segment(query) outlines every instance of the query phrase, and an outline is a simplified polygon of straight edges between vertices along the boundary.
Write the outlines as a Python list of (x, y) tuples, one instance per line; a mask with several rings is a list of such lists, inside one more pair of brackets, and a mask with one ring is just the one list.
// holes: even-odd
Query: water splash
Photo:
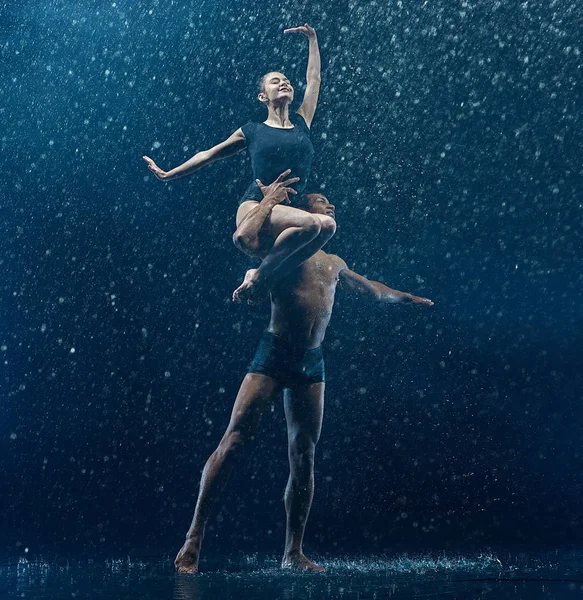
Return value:
[(449, 556), (445, 555), (435, 556), (412, 556), (406, 554), (395, 557), (390, 557), (383, 555), (370, 557), (352, 558), (338, 558), (325, 562), (330, 572), (352, 572), (370, 574), (378, 573), (399, 574), (420, 574), (459, 571), (469, 571), (480, 572), (501, 566), (500, 560), (493, 555), (480, 555), (476, 557), (462, 556)]
[(202, 574), (195, 576), (175, 574), (170, 556), (151, 558), (112, 557), (86, 560), (64, 559), (22, 558), (7, 565), (0, 565), (0, 579), (4, 582), (7, 599), (33, 595), (40, 600), (63, 596), (100, 598), (122, 597), (133, 598), (174, 596), (177, 600), (204, 600), (219, 597), (225, 600), (238, 599), (243, 588), (248, 597), (265, 600), (276, 597), (297, 598), (358, 600), (387, 597), (402, 598), (434, 596), (437, 591), (445, 593), (483, 593), (488, 600), (497, 600), (507, 584), (523, 586), (520, 598), (557, 597), (540, 595), (551, 584), (553, 594), (562, 586), (569, 590), (583, 591), (583, 552), (559, 551), (538, 553), (456, 554), (436, 553), (359, 556), (310, 556), (327, 568), (324, 574), (303, 573), (280, 569), (280, 556), (257, 553), (241, 553), (222, 558), (215, 556), (201, 561)]

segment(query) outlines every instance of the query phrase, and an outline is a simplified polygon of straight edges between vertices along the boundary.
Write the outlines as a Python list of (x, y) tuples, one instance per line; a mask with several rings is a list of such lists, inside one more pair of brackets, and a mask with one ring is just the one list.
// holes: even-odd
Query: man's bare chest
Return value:
[(304, 283), (323, 286), (335, 286), (338, 281), (338, 267), (334, 261), (322, 252), (315, 255), (306, 261), (303, 265), (303, 277)]

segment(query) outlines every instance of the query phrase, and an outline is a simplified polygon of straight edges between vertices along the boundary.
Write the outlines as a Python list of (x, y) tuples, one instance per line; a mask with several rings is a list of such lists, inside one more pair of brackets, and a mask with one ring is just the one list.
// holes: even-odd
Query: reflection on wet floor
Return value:
[(571, 551), (513, 555), (439, 556), (383, 556), (348, 558), (320, 558), (327, 571), (322, 574), (295, 573), (280, 570), (278, 557), (253, 554), (224, 559), (209, 559), (202, 564), (203, 572), (196, 576), (174, 574), (170, 557), (162, 559), (116, 559), (79, 561), (61, 559), (9, 562), (0, 565), (0, 597), (5, 598), (32, 598), (43, 600), (62, 598), (114, 598), (135, 599), (174, 598), (178, 600), (204, 600), (252, 598), (256, 600), (282, 598), (286, 600), (303, 599), (348, 599), (361, 600), (391, 598), (504, 599), (524, 600), (578, 598), (583, 596), (583, 553)]

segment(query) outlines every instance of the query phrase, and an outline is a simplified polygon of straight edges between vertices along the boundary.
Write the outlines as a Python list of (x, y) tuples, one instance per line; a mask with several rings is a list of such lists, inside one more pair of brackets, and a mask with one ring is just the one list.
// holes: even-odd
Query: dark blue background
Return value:
[[(224, 139), (245, 122), (264, 118), (255, 94), (257, 78), (270, 69), (284, 69), (301, 99), (307, 55), (305, 38), (282, 35), (282, 29), (309, 21), (318, 31), (323, 63), (322, 97), (312, 129), (316, 155), (310, 190), (322, 190), (336, 206), (339, 230), (330, 247), (359, 272), (397, 288), (432, 297), (434, 309), (372, 304), (341, 291), (325, 346), (329, 380), (324, 428), (317, 454), (316, 495), (307, 534), (308, 547), (370, 551), (389, 548), (517, 543), (576, 544), (582, 533), (581, 302), (581, 77), (580, 8), (575, 0), (517, 3), (460, 1), (285, 3), (78, 1), (22, 2), (0, 7), (0, 141), (1, 145), (0, 234), (0, 542), (8, 550), (178, 548), (189, 523), (202, 465), (222, 435), (238, 385), (266, 321), (268, 309), (232, 305), (230, 296), (249, 264), (231, 243), (236, 203), (250, 181), (250, 161), (242, 154), (168, 185), (152, 179), (140, 156), (148, 153), (165, 169)], [(210, 525), (208, 549), (282, 548), (284, 516), (282, 496), (287, 476), (284, 418), (279, 404), (231, 483)]]

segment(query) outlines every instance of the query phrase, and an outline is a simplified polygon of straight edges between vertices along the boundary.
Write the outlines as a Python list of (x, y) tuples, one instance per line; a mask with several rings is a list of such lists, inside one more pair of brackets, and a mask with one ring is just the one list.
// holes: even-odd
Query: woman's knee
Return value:
[(310, 215), (306, 219), (305, 223), (302, 225), (301, 229), (314, 238), (321, 233), (321, 221), (317, 218)]
[(232, 236), (233, 243), (236, 247), (244, 253), (253, 258), (258, 257), (260, 253), (261, 247), (258, 236), (252, 238), (247, 236), (243, 234), (238, 230)]
[(321, 235), (325, 235), (327, 237), (331, 237), (335, 234), (336, 230), (336, 224), (335, 220), (331, 217), (324, 215), (319, 215), (320, 227), (320, 231)]

